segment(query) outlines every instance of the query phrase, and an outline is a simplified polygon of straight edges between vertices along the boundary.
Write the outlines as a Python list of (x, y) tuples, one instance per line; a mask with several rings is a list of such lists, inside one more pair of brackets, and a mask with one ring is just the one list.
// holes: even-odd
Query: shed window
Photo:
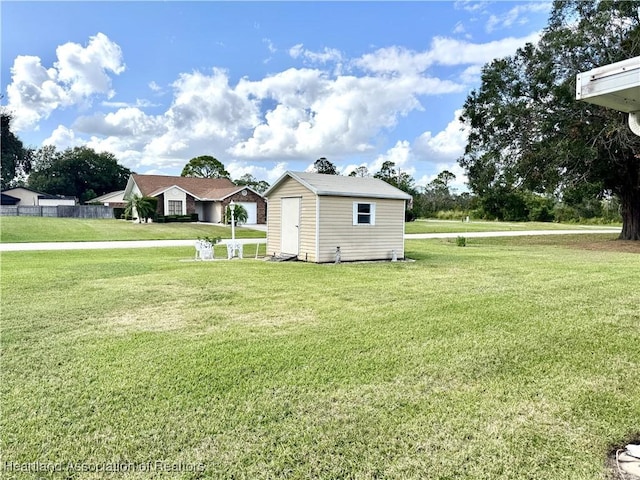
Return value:
[(353, 225), (375, 225), (375, 203), (367, 203), (353, 202)]
[(182, 215), (183, 213), (182, 204), (183, 202), (179, 200), (168, 200), (168, 215)]

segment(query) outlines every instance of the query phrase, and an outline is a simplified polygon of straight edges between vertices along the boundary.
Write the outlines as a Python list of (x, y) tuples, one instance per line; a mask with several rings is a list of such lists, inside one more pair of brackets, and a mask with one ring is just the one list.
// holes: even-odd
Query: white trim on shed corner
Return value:
[(319, 257), (320, 253), (320, 198), (317, 194), (315, 197), (316, 203), (316, 208), (315, 231), (315, 256), (316, 262)]

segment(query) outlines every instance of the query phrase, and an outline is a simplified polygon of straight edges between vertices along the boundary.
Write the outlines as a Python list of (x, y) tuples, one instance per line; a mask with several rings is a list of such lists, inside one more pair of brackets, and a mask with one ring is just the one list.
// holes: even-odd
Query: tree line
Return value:
[[(412, 220), (418, 218), (436, 218), (454, 220), (462, 220), (468, 216), (475, 219), (509, 221), (572, 222), (583, 222), (608, 223), (621, 221), (620, 204), (616, 197), (611, 196), (603, 198), (590, 189), (584, 189), (568, 192), (560, 198), (556, 196), (540, 194), (525, 188), (519, 189), (509, 189), (496, 186), (483, 192), (465, 191), (459, 192), (452, 186), (457, 176), (448, 170), (442, 171), (430, 182), (424, 186), (416, 186), (412, 176), (396, 167), (393, 161), (385, 161), (378, 172), (371, 174), (366, 166), (362, 165), (350, 172), (349, 176), (378, 178), (410, 194), (414, 199), (407, 207), (406, 220)], [(338, 169), (323, 156), (314, 163), (314, 172), (338, 175)]]

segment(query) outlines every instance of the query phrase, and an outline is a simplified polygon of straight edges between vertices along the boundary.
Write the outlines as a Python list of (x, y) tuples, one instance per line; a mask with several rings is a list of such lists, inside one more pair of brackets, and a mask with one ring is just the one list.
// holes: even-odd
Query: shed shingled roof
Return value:
[(396, 199), (410, 200), (412, 197), (405, 192), (379, 179), (371, 177), (355, 177), (336, 175), (322, 174), (310, 172), (299, 172), (287, 171), (265, 192), (264, 196), (268, 197), (279, 185), (283, 181), (288, 177), (292, 178), (300, 183), (317, 195), (324, 196), (362, 197)]

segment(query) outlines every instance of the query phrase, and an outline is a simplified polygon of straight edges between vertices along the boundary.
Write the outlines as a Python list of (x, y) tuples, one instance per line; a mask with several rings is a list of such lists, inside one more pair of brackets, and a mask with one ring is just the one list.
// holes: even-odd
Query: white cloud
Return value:
[(492, 32), (500, 28), (510, 28), (514, 26), (519, 26), (527, 24), (529, 21), (527, 14), (532, 12), (537, 13), (546, 12), (550, 11), (552, 6), (551, 2), (529, 2), (525, 3), (519, 4), (503, 14), (497, 15), (494, 14), (490, 15), (485, 26), (486, 32)]
[(457, 65), (483, 65), (491, 61), (496, 58), (500, 58), (512, 54), (526, 43), (534, 43), (538, 41), (540, 37), (540, 32), (535, 32), (523, 37), (510, 37), (498, 40), (480, 44), (448, 38), (441, 37), (437, 37), (433, 40), (429, 54), (431, 61), (436, 64), (452, 66)]
[(277, 52), (277, 49), (272, 41), (268, 38), (263, 38), (262, 41), (267, 47), (268, 51), (273, 54)]
[(136, 99), (136, 101), (132, 103), (127, 102), (105, 101), (101, 102), (102, 106), (113, 108), (127, 108), (132, 107), (141, 108), (154, 107), (159, 106), (159, 104), (155, 104), (145, 99)]
[(458, 120), (462, 112), (458, 110), (454, 112), (454, 117), (449, 123), (444, 130), (434, 135), (430, 132), (423, 133), (416, 141), (414, 145), (414, 150), (417, 157), (421, 160), (431, 163), (451, 163), (456, 161), (464, 152), (468, 136), (468, 128)]
[(255, 178), (259, 180), (264, 179), (271, 185), (288, 170), (288, 164), (285, 162), (278, 162), (271, 166), (259, 166), (240, 161), (233, 161), (224, 167), (228, 170), (232, 179), (237, 179), (246, 174), (250, 174)]
[(110, 77), (105, 73), (109, 71), (119, 75), (125, 70), (120, 47), (109, 39), (106, 35), (99, 33), (95, 36), (90, 38), (89, 44), (85, 47), (75, 43), (70, 42), (60, 46), (55, 50), (58, 60), (54, 65), (58, 72), (59, 81), (69, 86), (72, 97), (84, 98), (96, 93), (100, 93), (112, 96)]
[(54, 145), (57, 149), (62, 150), (85, 144), (81, 139), (76, 138), (74, 131), (60, 124), (52, 133), (51, 135), (42, 142), (42, 145)]
[(461, 91), (461, 86), (451, 82), (414, 75), (395, 78), (367, 76), (339, 76), (331, 79), (321, 71), (306, 69), (291, 69), (272, 77), (268, 77), (258, 82), (245, 82), (237, 88), (262, 100), (268, 99), (277, 102), (276, 106), (265, 113), (264, 118), (253, 130), (251, 137), (236, 144), (230, 151), (235, 156), (250, 158), (274, 158), (280, 156), (298, 157), (336, 154), (348, 151), (364, 152), (372, 148), (371, 139), (386, 129), (393, 128), (401, 117), (414, 110), (423, 109), (418, 96)]
[(467, 0), (457, 0), (454, 4), (455, 9), (461, 9), (470, 12), (481, 12), (485, 10), (489, 6), (491, 2), (487, 1)]
[(453, 32), (455, 34), (461, 34), (466, 33), (466, 30), (464, 25), (462, 22), (458, 22), (455, 26)]
[[(429, 165), (455, 162), (467, 138), (459, 132), (455, 119), (440, 133), (425, 132), (413, 145), (402, 139), (386, 152), (374, 158), (376, 150), (402, 118), (414, 112), (428, 110), (428, 96), (464, 92), (468, 83), (477, 82), (481, 64), (495, 57), (510, 54), (536, 34), (528, 36), (480, 44), (446, 38), (435, 38), (427, 51), (417, 52), (399, 47), (388, 47), (363, 56), (350, 63), (354, 73), (348, 75), (322, 68), (290, 68), (257, 80), (241, 79), (232, 85), (226, 70), (215, 68), (208, 72), (181, 73), (169, 87), (173, 99), (162, 113), (151, 115), (142, 110), (151, 103), (138, 99), (134, 105), (116, 101), (104, 101), (103, 105), (117, 110), (109, 113), (96, 113), (78, 118), (72, 128), (59, 126), (46, 141), (62, 148), (83, 142), (99, 151), (112, 151), (127, 167), (139, 170), (152, 167), (156, 170), (180, 168), (192, 157), (207, 154), (214, 155), (225, 163), (234, 177), (247, 173), (273, 181), (290, 165), (311, 164), (315, 158), (362, 158), (372, 174), (378, 171), (385, 160), (390, 160), (412, 176), (420, 159), (428, 160)], [(46, 70), (37, 57), (17, 57), (12, 88), (24, 87), (16, 99), (33, 106), (22, 113), (25, 124), (35, 124), (55, 109), (79, 103), (97, 94), (110, 95), (111, 86), (107, 71), (117, 74), (124, 69), (120, 49), (101, 34), (92, 39), (85, 50), (75, 44), (58, 52), (65, 60)], [(290, 51), (290, 55), (320, 64), (346, 61), (337, 50), (327, 49), (318, 53), (307, 51), (301, 43)], [(459, 82), (437, 78), (425, 72), (433, 65), (459, 66)], [(86, 56), (90, 66), (71, 68)], [(162, 88), (152, 81), (148, 87), (159, 92)], [(265, 162), (258, 166), (249, 165), (253, 161)], [(60, 81), (61, 70), (68, 81)], [(268, 162), (278, 168), (264, 167)]]
[(291, 57), (296, 59), (301, 57), (313, 64), (325, 64), (331, 62), (339, 62), (343, 60), (342, 54), (339, 50), (326, 47), (321, 52), (315, 52), (305, 49), (303, 44), (298, 44), (290, 48), (289, 53)]
[(404, 172), (410, 175), (414, 174), (415, 169), (409, 166), (413, 155), (411, 146), (409, 142), (405, 140), (399, 141), (385, 153), (378, 156), (372, 164), (369, 170), (375, 173), (379, 171), (385, 161), (392, 161), (395, 165), (396, 169), (400, 169)]
[(12, 126), (19, 131), (37, 124), (41, 119), (46, 118), (56, 109), (88, 103), (94, 95), (112, 96), (110, 72), (117, 75), (123, 72), (125, 68), (120, 47), (103, 34), (99, 33), (92, 37), (86, 47), (71, 42), (60, 46), (55, 50), (58, 60), (51, 68), (45, 68), (41, 63), (41, 59), (34, 56), (17, 56), (11, 69), (12, 81), (7, 87), (8, 99), (8, 108), (14, 112), (14, 120)]
[(477, 43), (445, 37), (434, 37), (429, 50), (418, 52), (401, 47), (395, 46), (380, 49), (370, 54), (366, 54), (354, 61), (355, 65), (368, 71), (383, 74), (394, 73), (403, 75), (424, 73), (429, 67), (436, 65), (454, 66), (465, 65), (482, 65), (496, 58), (500, 58), (511, 54), (528, 42), (538, 42), (540, 35), (537, 31), (524, 37), (510, 37), (485, 43)]
[(461, 73), (459, 78), (463, 82), (468, 85), (479, 84), (481, 79), (482, 65), (473, 65), (468, 67)]

